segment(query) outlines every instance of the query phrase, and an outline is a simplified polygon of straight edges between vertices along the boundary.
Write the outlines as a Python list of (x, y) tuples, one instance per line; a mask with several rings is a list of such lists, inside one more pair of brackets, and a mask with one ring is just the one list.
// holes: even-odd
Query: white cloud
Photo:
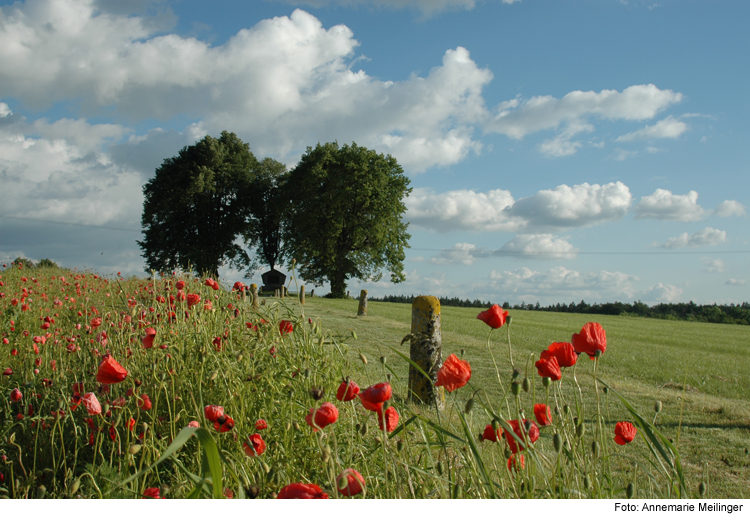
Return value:
[(582, 273), (559, 266), (543, 272), (539, 271), (534, 271), (526, 267), (519, 268), (512, 271), (492, 271), (488, 285), (489, 289), (495, 291), (507, 297), (522, 295), (535, 298), (587, 298), (593, 300), (605, 299), (611, 301), (616, 298), (633, 298), (637, 291), (635, 287), (638, 278), (621, 272), (612, 272), (606, 271)]
[(504, 134), (515, 139), (520, 139), (529, 134), (543, 130), (555, 129), (563, 123), (581, 122), (588, 117), (595, 117), (612, 120), (639, 120), (650, 119), (667, 107), (682, 100), (682, 94), (667, 90), (661, 90), (652, 84), (631, 86), (620, 92), (613, 90), (603, 90), (599, 92), (572, 91), (560, 99), (549, 96), (535, 96), (524, 102), (518, 98), (501, 104), (496, 110), (496, 114), (486, 124), (486, 130)]
[(726, 285), (732, 285), (743, 286), (747, 283), (745, 279), (733, 279), (733, 278), (727, 280)]
[(509, 216), (508, 209), (515, 203), (509, 191), (498, 189), (484, 193), (467, 190), (459, 190), (436, 194), (429, 188), (417, 188), (404, 200), (407, 208), (405, 219), (413, 224), (441, 232), (453, 230), (516, 231), (522, 224)]
[(555, 137), (551, 139), (546, 140), (539, 145), (539, 150), (544, 154), (551, 157), (560, 157), (572, 155), (583, 145), (578, 141), (570, 141), (572, 137), (580, 133), (594, 131), (594, 127), (587, 123), (577, 122), (573, 122), (567, 125), (564, 131)]
[(557, 229), (588, 226), (607, 221), (616, 221), (621, 219), (629, 209), (632, 200), (632, 196), (627, 186), (619, 181), (602, 185), (585, 183), (571, 187), (567, 185), (561, 185), (553, 189), (540, 191), (533, 196), (520, 199), (509, 209), (512, 216), (525, 220), (525, 224), (530, 228), (553, 228)]
[(660, 282), (659, 283), (648, 288), (639, 294), (640, 299), (648, 303), (658, 302), (663, 303), (672, 303), (678, 301), (684, 292), (682, 288), (669, 284), (664, 284)]
[(721, 273), (725, 271), (725, 263), (720, 259), (714, 259), (706, 257), (700, 259), (705, 264), (704, 271), (710, 273)]
[[(410, 8), (417, 9), (426, 15), (432, 15), (446, 10), (457, 9), (472, 10), (476, 4), (476, 0), (279, 0), (292, 5), (305, 5), (313, 7), (322, 7), (331, 4), (336, 4), (345, 6), (368, 5), (375, 7), (381, 7), (395, 9)], [(512, 4), (522, 0), (498, 0), (505, 4)]]
[(744, 216), (746, 213), (745, 208), (742, 204), (737, 201), (733, 200), (725, 200), (714, 210), (713, 214), (719, 217)]
[(632, 141), (654, 139), (672, 138), (673, 139), (677, 138), (689, 129), (687, 124), (674, 118), (672, 115), (652, 125), (637, 131), (625, 134), (617, 138), (616, 141)]
[(575, 259), (577, 254), (578, 250), (570, 244), (567, 240), (556, 237), (550, 234), (523, 234), (517, 236), (492, 254), (496, 256), (508, 256), (518, 258), (545, 259)]
[(709, 227), (707, 227), (691, 235), (686, 232), (676, 237), (671, 238), (661, 246), (665, 248), (674, 249), (696, 246), (713, 246), (726, 242), (726, 231), (721, 230)]
[(635, 219), (651, 219), (670, 220), (687, 222), (690, 221), (697, 221), (705, 217), (707, 213), (701, 206), (697, 204), (698, 193), (695, 191), (691, 191), (686, 195), (673, 195), (670, 190), (658, 189), (651, 195), (642, 197), (635, 209)]
[(99, 12), (93, 1), (41, 0), (33, 4), (19, 4), (3, 7), (0, 19), (0, 83), (5, 97), (14, 97), (37, 109), (70, 99), (81, 101), (82, 110), (93, 115), (110, 108), (129, 119), (164, 119), (179, 115), (202, 120), (209, 134), (217, 135), (224, 128), (236, 132), (261, 156), (270, 155), (291, 161), (310, 144), (329, 141), (356, 142), (393, 153), (406, 168), (419, 172), (433, 165), (449, 165), (480, 149), (482, 144), (472, 138), (472, 126), (485, 120), (486, 111), (481, 91), (492, 78), (491, 71), (477, 67), (464, 47), (446, 51), (441, 65), (433, 68), (425, 78), (414, 75), (405, 81), (380, 81), (350, 66), (357, 43), (348, 27), (339, 25), (326, 29), (316, 17), (298, 9), (290, 16), (264, 20), (249, 29), (243, 29), (219, 46), (173, 34), (158, 34), (151, 18)]
[(464, 243), (456, 243), (452, 249), (444, 249), (435, 257), (431, 258), (431, 263), (439, 265), (454, 265), (458, 264), (463, 265), (472, 265), (476, 257), (481, 255), (482, 251), (476, 250), (476, 246), (474, 244)]

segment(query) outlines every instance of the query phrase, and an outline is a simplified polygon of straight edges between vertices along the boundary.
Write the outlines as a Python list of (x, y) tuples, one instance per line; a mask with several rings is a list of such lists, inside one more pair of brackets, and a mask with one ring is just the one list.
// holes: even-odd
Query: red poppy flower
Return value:
[(508, 460), (507, 464), (509, 470), (521, 470), (525, 468), (525, 462), (523, 454), (513, 454)]
[(117, 435), (116, 430), (114, 426), (110, 426), (109, 430), (109, 434), (110, 438), (113, 442), (117, 440)]
[(177, 290), (182, 290), (185, 286), (185, 282), (182, 280), (178, 280), (175, 285)]
[(213, 344), (217, 351), (221, 351), (222, 347), (221, 337), (218, 337), (218, 336), (213, 339)]
[(13, 374), (13, 371), (11, 367), (9, 367), (5, 369), (3, 373), (4, 376), (9, 376)]
[(147, 327), (145, 330), (146, 336), (142, 340), (144, 348), (149, 349), (153, 347), (154, 339), (157, 333), (156, 329), (152, 327)]
[(581, 353), (586, 353), (593, 360), (595, 359), (596, 351), (600, 350), (603, 354), (606, 350), (606, 335), (605, 331), (600, 324), (593, 322), (589, 322), (583, 326), (580, 332), (572, 335), (572, 344), (576, 352)]
[(267, 422), (263, 419), (258, 419), (255, 424), (255, 429), (258, 430), (263, 430), (268, 428), (268, 426)]
[(156, 487), (151, 487), (153, 488), (146, 488), (144, 491), (142, 499), (163, 499), (160, 495), (160, 489)]
[(281, 335), (283, 335), (288, 334), (293, 332), (293, 324), (289, 321), (285, 320), (281, 320), (279, 324), (279, 328)]
[(256, 455), (260, 455), (264, 453), (266, 449), (266, 445), (260, 434), (256, 433), (249, 436), (247, 441), (243, 442), (243, 448), (246, 454), (251, 457), (255, 457)]
[(494, 430), (491, 424), (487, 424), (482, 435), (482, 440), (488, 440), (493, 442), (497, 442), (501, 438), (503, 437), (503, 432), (502, 428), (497, 428), (499, 429)]
[(245, 284), (241, 282), (237, 281), (239, 282), (235, 282), (233, 286), (233, 290), (241, 291), (245, 289)]
[(534, 404), (534, 414), (536, 419), (540, 426), (546, 426), (552, 424), (552, 415), (551, 410), (548, 405), (542, 404)]
[(114, 384), (122, 382), (126, 378), (128, 373), (126, 369), (121, 366), (111, 355), (106, 354), (100, 364), (96, 378), (99, 383), (106, 384)]
[(389, 433), (394, 431), (398, 425), (399, 419), (399, 415), (395, 408), (391, 406), (386, 409), (384, 413), (379, 411), (377, 415), (378, 415), (378, 424), (380, 429), (385, 431)]
[(91, 327), (94, 328), (98, 327), (101, 325), (102, 321), (103, 320), (99, 317), (95, 318), (93, 318), (90, 322)]
[(144, 394), (144, 395), (139, 396), (139, 399), (137, 403), (138, 408), (142, 410), (147, 411), (151, 409), (152, 407), (152, 401), (151, 401), (149, 396)]
[(392, 394), (392, 386), (388, 383), (379, 383), (368, 388), (359, 394), (359, 397), (364, 407), (369, 410), (379, 412), (382, 407), (382, 403), (390, 399)]
[(437, 381), (434, 386), (444, 386), (447, 391), (451, 392), (466, 385), (471, 377), (471, 368), (469, 362), (458, 358), (455, 354), (451, 354), (445, 361), (437, 374)]
[(252, 330), (257, 331), (259, 330), (257, 325), (256, 325), (251, 322), (246, 322), (246, 326), (247, 328)]
[(191, 428), (200, 428), (200, 423), (197, 421), (190, 421), (187, 426)]
[(554, 342), (548, 346), (547, 350), (543, 351), (540, 358), (543, 359), (548, 359), (552, 357), (556, 358), (559, 366), (562, 367), (571, 367), (576, 364), (578, 356), (572, 344), (565, 342)]
[(136, 422), (134, 418), (130, 418), (127, 423), (128, 430), (132, 432), (134, 429)]
[(343, 381), (340, 385), (338, 389), (336, 394), (336, 398), (340, 401), (345, 402), (353, 400), (360, 392), (360, 387), (352, 380), (347, 381)]
[(336, 478), (338, 492), (346, 496), (352, 496), (360, 494), (365, 486), (365, 482), (363, 477), (359, 472), (352, 468), (347, 468)]
[(215, 290), (217, 290), (220, 288), (218, 283), (212, 279), (211, 280), (210, 278), (205, 280), (205, 284)]
[(225, 415), (221, 415), (223, 416), (218, 417), (214, 425), (215, 430), (221, 433), (224, 433), (232, 430), (235, 426), (235, 422), (232, 417)]
[(632, 423), (628, 422), (618, 422), (615, 427), (615, 442), (620, 445), (624, 445), (633, 441), (636, 435), (637, 431), (635, 427)]
[(196, 294), (188, 294), (187, 296), (187, 300), (188, 308), (190, 308), (195, 305), (199, 303), (201, 299), (200, 295)]
[(215, 423), (218, 419), (220, 417), (224, 415), (224, 408), (221, 406), (211, 405), (207, 405), (204, 409), (204, 414), (206, 419), (211, 422)]
[(317, 409), (311, 408), (308, 415), (305, 417), (305, 421), (316, 431), (336, 422), (338, 418), (338, 409), (331, 403), (325, 402)]
[(281, 489), (277, 496), (277, 499), (328, 499), (328, 494), (322, 491), (322, 490), (317, 484), (293, 483)]
[(549, 377), (552, 381), (557, 381), (561, 379), (561, 371), (556, 358), (551, 356), (548, 360), (543, 358), (536, 362), (535, 365), (541, 377)]
[(504, 325), (506, 321), (506, 317), (510, 314), (506, 311), (503, 311), (501, 307), (496, 304), (477, 315), (477, 319), (481, 320), (494, 329), (498, 329)]
[(11, 391), (10, 396), (10, 400), (15, 403), (15, 402), (19, 402), (22, 398), (23, 397), (22, 392), (17, 388), (15, 388)]
[(82, 397), (81, 401), (84, 406), (87, 410), (89, 415), (96, 415), (101, 414), (101, 406), (99, 402), (94, 393), (87, 393)]
[[(530, 423), (530, 427), (527, 433), (524, 435), (521, 430), (518, 420), (512, 420), (507, 423), (512, 427), (513, 431), (519, 438), (524, 439), (525, 442), (529, 441), (532, 443), (536, 442), (539, 438), (539, 430), (537, 426), (534, 422), (528, 420), (524, 420), (524, 427), (526, 423)], [(505, 434), (509, 447), (514, 454), (525, 449), (525, 447), (518, 444), (511, 434)]]

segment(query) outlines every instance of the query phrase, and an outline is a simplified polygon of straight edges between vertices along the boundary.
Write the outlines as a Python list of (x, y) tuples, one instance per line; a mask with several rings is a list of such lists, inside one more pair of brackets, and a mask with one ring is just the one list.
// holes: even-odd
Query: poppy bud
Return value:
[(511, 382), (511, 393), (516, 396), (520, 394), (521, 388), (521, 384), (517, 382), (513, 382), (512, 384)]
[(506, 461), (508, 458), (509, 460), (512, 455), (511, 449), (506, 446), (505, 451), (504, 449), (504, 454)]
[(368, 424), (366, 423), (364, 423), (361, 428), (360, 431), (361, 435), (365, 436), (367, 434), (368, 428)]
[(80, 487), (80, 482), (81, 484), (80, 478), (78, 478), (73, 481), (69, 494), (72, 495), (76, 493)]
[(663, 405), (662, 401), (658, 400), (656, 402), (655, 400), (654, 409), (656, 413), (658, 413), (662, 411)]
[(518, 368), (515, 368), (512, 374), (512, 376), (511, 380), (515, 380), (516, 378), (520, 376), (521, 372)]
[(171, 490), (170, 487), (165, 484), (160, 487), (160, 495), (162, 498), (167, 495), (170, 491)]
[(511, 325), (512, 321), (512, 316), (508, 315), (507, 317), (506, 315), (505, 321), (506, 325)]
[(357, 432), (361, 431), (360, 430), (361, 425), (358, 423), (355, 424), (355, 425), (355, 431)]
[(444, 473), (444, 466), (442, 462), (443, 461), (438, 461), (437, 466), (436, 466), (438, 474), (442, 476)]
[(400, 452), (403, 450), (405, 444), (404, 441), (399, 439), (397, 442), (397, 451)]
[(585, 431), (585, 426), (584, 422), (580, 422), (576, 427), (576, 436), (580, 438), (584, 435)]
[(569, 414), (570, 412), (570, 406), (566, 404), (563, 408), (564, 413)]
[(299, 431), (300, 429), (300, 427), (298, 423), (294, 421), (293, 426), (296, 431)]
[(603, 392), (606, 394), (610, 393), (609, 392), (609, 388), (606, 386), (603, 387)]
[(244, 489), (247, 496), (248, 497), (252, 499), (254, 499), (258, 497), (260, 491), (259, 487), (255, 486), (251, 486)]
[(545, 388), (549, 387), (551, 383), (551, 378), (549, 377), (543, 377), (542, 379), (542, 383)]
[(388, 382), (391, 382), (392, 378), (392, 374), (391, 373), (387, 373), (389, 374), (386, 374), (386, 378)]
[(322, 459), (323, 463), (327, 463), (328, 462), (330, 458), (330, 454), (327, 452), (323, 451), (321, 454), (321, 461)]
[(530, 381), (528, 378), (524, 378), (522, 384), (522, 388), (524, 392), (528, 393), (530, 389)]
[(213, 381), (217, 378), (218, 374), (218, 370), (217, 372), (216, 370), (212, 372), (209, 378), (209, 381)]
[(595, 440), (594, 439), (591, 446), (594, 457), (598, 457), (599, 455), (599, 443)]
[(263, 462), (261, 462), (261, 466), (265, 473), (267, 474), (269, 473), (271, 469), (267, 463)]
[(130, 446), (128, 450), (128, 453), (132, 455), (136, 455), (140, 450), (142, 445), (134, 444)]
[(562, 449), (562, 437), (557, 432), (553, 437), (553, 444), (554, 448), (557, 453), (560, 453)]
[(629, 499), (633, 498), (634, 494), (634, 486), (632, 482), (628, 484), (626, 488), (626, 497)]
[(705, 496), (707, 490), (707, 486), (705, 482), (701, 482), (699, 485), (698, 489), (699, 493), (700, 496), (703, 497)]
[(583, 481), (583, 486), (585, 490), (589, 490), (591, 487), (591, 481), (589, 476), (587, 475), (585, 475)]
[(470, 413), (474, 405), (474, 398), (472, 397), (466, 402), (464, 410), (465, 413), (468, 414)]
[(387, 361), (387, 357), (383, 356), (382, 355), (379, 359), (381, 363), (385, 365)]
[(46, 488), (44, 485), (40, 485), (37, 489), (36, 495), (36, 499), (43, 499), (46, 493)]
[(366, 365), (367, 365), (368, 361), (366, 357), (363, 353), (360, 352), (359, 355), (360, 360)]
[(388, 400), (382, 403), (382, 410), (383, 412), (389, 408), (390, 406), (390, 400)]
[(320, 387), (315, 387), (315, 386), (311, 388), (310, 393), (311, 397), (315, 400), (319, 400), (323, 398), (325, 392), (324, 388)]

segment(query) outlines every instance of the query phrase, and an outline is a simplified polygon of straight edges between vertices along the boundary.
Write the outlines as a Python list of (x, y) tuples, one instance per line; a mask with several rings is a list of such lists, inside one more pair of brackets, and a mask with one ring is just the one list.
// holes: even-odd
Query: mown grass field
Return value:
[[(528, 377), (537, 376), (533, 363), (550, 342), (566, 341), (588, 321), (599, 322), (607, 330), (608, 347), (599, 364), (601, 379), (623, 394), (645, 416), (654, 417), (654, 401), (662, 400), (663, 408), (656, 421), (666, 435), (677, 443), (690, 480), (696, 482), (705, 474), (711, 483), (713, 497), (750, 498), (750, 327), (615, 316), (596, 316), (511, 310), (510, 334), (515, 362), (526, 368), (526, 357), (534, 356), (528, 362)], [(410, 331), (411, 305), (369, 302), (367, 317), (356, 317), (358, 301), (308, 298), (304, 307), (306, 315), (324, 320), (327, 327), (343, 336), (355, 331), (358, 339), (348, 343), (372, 359), (384, 355), (396, 372), (406, 372), (408, 366), (388, 347), (394, 347), (408, 354), (409, 345), (400, 346), (401, 339)], [(475, 318), (480, 309), (442, 306), (443, 358), (464, 348), (473, 370), (472, 381), (499, 397), (500, 391), (486, 345), (488, 328)], [(506, 330), (504, 326), (492, 336), (492, 345), (501, 373), (510, 371)], [(622, 404), (609, 395), (610, 414), (622, 416)], [(582, 385), (593, 385), (590, 375), (578, 374)], [(582, 359), (580, 371), (591, 373), (590, 361)]]

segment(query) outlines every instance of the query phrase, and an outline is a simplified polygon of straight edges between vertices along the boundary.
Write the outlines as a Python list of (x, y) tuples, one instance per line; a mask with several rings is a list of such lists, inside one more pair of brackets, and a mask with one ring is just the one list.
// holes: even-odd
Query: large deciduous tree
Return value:
[(183, 148), (177, 156), (164, 160), (153, 178), (144, 185), (144, 209), (142, 217), (143, 240), (138, 243), (147, 262), (147, 268), (159, 271), (192, 267), (197, 273), (218, 276), (218, 268), (227, 262), (238, 268), (249, 265), (249, 258), (245, 250), (236, 243), (236, 238), (247, 230), (248, 200), (258, 163), (247, 144), (241, 141), (235, 134), (224, 131), (219, 138), (207, 136), (194, 145)]
[(284, 187), (287, 200), (287, 222), (285, 228), (285, 251), (290, 258), (295, 258), (300, 277), (319, 285), (326, 279), (331, 283), (331, 297), (344, 297), (348, 278), (376, 281), (380, 279), (384, 268), (390, 272), (392, 283), (404, 281), (404, 249), (409, 247), (407, 227), (402, 218), (406, 208), (402, 200), (411, 192), (410, 182), (395, 158), (353, 144), (340, 147), (334, 142), (308, 149), (295, 169), (291, 171)]
[(245, 242), (256, 248), (256, 255), (250, 267), (248, 274), (265, 264), (269, 265), (274, 270), (276, 263), (283, 264), (282, 243), (282, 228), (285, 212), (285, 204), (283, 200), (282, 188), (287, 174), (287, 170), (285, 165), (271, 158), (265, 158), (259, 164), (256, 171), (256, 176), (251, 185), (251, 190), (248, 204), (250, 212), (248, 220), (248, 227), (244, 234)]

